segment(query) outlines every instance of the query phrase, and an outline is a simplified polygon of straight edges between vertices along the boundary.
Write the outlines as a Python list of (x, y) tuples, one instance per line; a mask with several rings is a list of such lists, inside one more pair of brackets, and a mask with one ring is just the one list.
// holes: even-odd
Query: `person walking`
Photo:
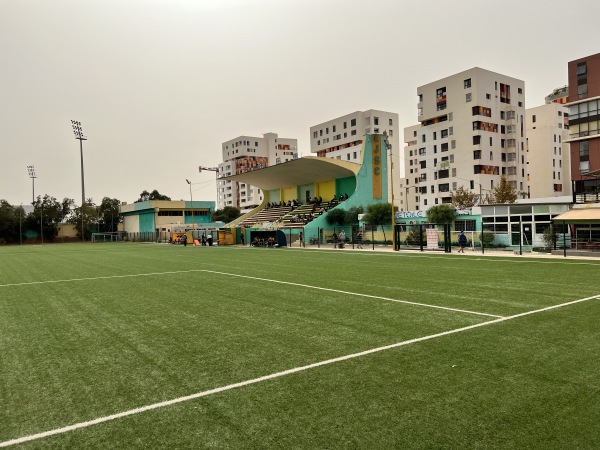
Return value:
[(466, 247), (467, 243), (467, 238), (463, 231), (461, 231), (458, 238), (459, 247), (458, 253), (464, 253), (464, 248)]
[(363, 236), (362, 231), (359, 230), (356, 236), (356, 239), (358, 243), (357, 247), (358, 249), (362, 249), (363, 247)]

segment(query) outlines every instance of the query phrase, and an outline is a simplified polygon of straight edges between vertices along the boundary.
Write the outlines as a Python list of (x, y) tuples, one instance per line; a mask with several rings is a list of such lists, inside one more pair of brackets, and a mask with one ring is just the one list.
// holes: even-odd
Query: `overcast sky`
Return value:
[(131, 203), (145, 190), (156, 190), (175, 199), (190, 199), (186, 178), (192, 180), (194, 200), (216, 200), (215, 173), (198, 173), (198, 165), (215, 166), (221, 162), (221, 143), (241, 135), (260, 136), (267, 131), (298, 140), (300, 155), (310, 155), (309, 126), (358, 110), (380, 109), (399, 113), (401, 128), (417, 123), (416, 87), (476, 66), (526, 81), (526, 107), (539, 106), (553, 89), (567, 84), (567, 61), (600, 52), (597, 36), (600, 1), (512, 0), (497, 1), (377, 0), (0, 0), (0, 198), (15, 204), (31, 202), (32, 186), (25, 166), (34, 164), (37, 175), (35, 193), (81, 201), (80, 151), (71, 129), (70, 119), (80, 120), (88, 140), (84, 141), (85, 193), (97, 203), (106, 196)]

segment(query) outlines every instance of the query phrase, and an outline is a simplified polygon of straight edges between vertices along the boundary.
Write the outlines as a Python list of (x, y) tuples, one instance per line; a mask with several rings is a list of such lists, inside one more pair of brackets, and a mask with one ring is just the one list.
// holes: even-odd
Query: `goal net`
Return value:
[(122, 235), (118, 232), (106, 232), (102, 233), (92, 233), (91, 240), (92, 243), (99, 242), (123, 242)]

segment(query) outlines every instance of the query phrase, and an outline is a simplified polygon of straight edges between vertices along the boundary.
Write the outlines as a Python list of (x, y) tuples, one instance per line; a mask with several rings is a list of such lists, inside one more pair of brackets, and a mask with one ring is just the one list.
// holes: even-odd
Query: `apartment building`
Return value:
[[(399, 159), (400, 145), (398, 119), (398, 113), (370, 109), (366, 111), (357, 111), (310, 127), (310, 138), (311, 152), (320, 157), (326, 157), (359, 163), (362, 161), (363, 138), (365, 134), (387, 134), (391, 148), (388, 152), (388, 178), (388, 183), (392, 182), (394, 195), (396, 199), (400, 190), (400, 173), (401, 163)], [(388, 191), (388, 201), (392, 204), (392, 190)], [(398, 208), (398, 204), (394, 200), (393, 205)]]
[(484, 198), (499, 184), (501, 175), (505, 175), (513, 188), (519, 192), (527, 193), (526, 169), (527, 165), (525, 125), (525, 94), (523, 81), (477, 67), (417, 88), (419, 125), (405, 129), (404, 136), (406, 146), (404, 150), (405, 177), (403, 181), (405, 201), (409, 210), (425, 210), (434, 205), (451, 202), (451, 192), (461, 187), (474, 192)]
[(594, 55), (568, 62), (569, 116), (569, 136), (571, 167), (571, 177), (574, 182), (575, 192), (580, 194), (593, 192), (598, 190), (598, 180), (600, 174), (600, 136), (600, 53)]
[(570, 163), (568, 138), (569, 134), (568, 115), (568, 108), (557, 102), (553, 102), (526, 110), (527, 166), (529, 193), (529, 198), (543, 198), (567, 196), (571, 195)]
[[(265, 133), (263, 137), (241, 136), (222, 143), (222, 152), (223, 162), (218, 165), (218, 177), (223, 177), (261, 169), (268, 166), (287, 162), (298, 158), (297, 139), (285, 138), (279, 138), (277, 133)], [(265, 199), (262, 190), (248, 184), (222, 180), (217, 180), (217, 206), (219, 210), (227, 206), (237, 207), (243, 210), (248, 210), (259, 205)]]

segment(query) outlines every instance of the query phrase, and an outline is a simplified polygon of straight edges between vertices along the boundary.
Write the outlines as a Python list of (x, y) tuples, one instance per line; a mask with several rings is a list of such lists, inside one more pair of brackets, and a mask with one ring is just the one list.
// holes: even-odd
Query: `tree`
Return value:
[(65, 216), (63, 210), (63, 203), (57, 201), (57, 199), (45, 193), (44, 197), (38, 196), (36, 200), (32, 203), (34, 211), (28, 215), (25, 221), (27, 228), (43, 233), (44, 240), (53, 240), (58, 234), (58, 226), (63, 220)]
[(170, 197), (160, 194), (156, 189), (149, 193), (147, 190), (142, 191), (139, 198), (136, 202), (141, 202), (151, 200), (163, 200), (170, 201), (171, 199)]
[(455, 208), (460, 209), (464, 209), (473, 207), (478, 196), (478, 195), (472, 192), (465, 189), (461, 186), (455, 191), (451, 193), (452, 204)]
[(104, 197), (98, 209), (99, 215), (99, 228), (101, 232), (116, 232), (119, 224), (121, 223), (121, 218), (119, 214), (119, 207), (121, 202), (115, 198)]
[(388, 225), (392, 223), (392, 205), (389, 203), (376, 203), (368, 206), (367, 211), (363, 219), (367, 223), (376, 228), (377, 226), (381, 226), (383, 233), (385, 242), (386, 240), (384, 225)]
[(242, 214), (238, 208), (230, 206), (225, 206), (223, 209), (214, 211), (211, 216), (211, 220), (214, 222), (221, 221), (227, 223), (229, 223), (238, 218)]
[(350, 224), (354, 224), (358, 223), (358, 217), (359, 215), (364, 213), (364, 208), (361, 206), (356, 206), (351, 208), (345, 212), (345, 223)]
[(493, 190), (492, 195), (492, 201), (497, 204), (508, 203), (514, 203), (517, 198), (517, 192), (510, 184), (507, 180), (506, 176), (502, 175), (500, 181), (499, 185)]
[(326, 220), (329, 225), (336, 225), (340, 226), (344, 225), (346, 217), (346, 213), (343, 209), (339, 208), (337, 208), (328, 212), (326, 216)]
[(558, 233), (556, 233), (555, 227), (551, 224), (543, 231), (543, 241), (545, 246), (547, 250), (551, 250), (555, 248), (558, 240)]
[[(24, 216), (24, 213), (22, 207), (14, 207), (4, 200), (0, 200), (0, 243), (15, 243), (20, 241), (19, 226)], [(23, 229), (21, 226), (21, 232)]]
[[(84, 240), (89, 240), (92, 233), (98, 231), (99, 212), (94, 203), (92, 198), (88, 198), (83, 206), (73, 209), (73, 212), (67, 221), (67, 222), (76, 226), (79, 237), (84, 236)], [(82, 232), (82, 214), (83, 216), (83, 226), (84, 228)]]
[(443, 204), (439, 205), (433, 206), (427, 210), (427, 218), (430, 223), (441, 224), (445, 224), (450, 223), (454, 220), (455, 216), (455, 211), (453, 207), (449, 204)]

